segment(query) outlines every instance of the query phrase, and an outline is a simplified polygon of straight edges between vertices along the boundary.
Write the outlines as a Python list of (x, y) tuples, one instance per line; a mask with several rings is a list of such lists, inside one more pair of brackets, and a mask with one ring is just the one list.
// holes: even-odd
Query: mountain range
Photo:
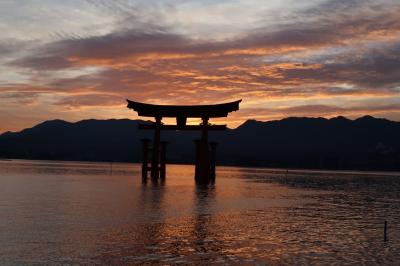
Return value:
[[(400, 170), (400, 122), (366, 116), (353, 120), (341, 116), (330, 119), (320, 118), (299, 118), (293, 117), (280, 120), (264, 122), (249, 120), (238, 127), (221, 132), (210, 132), (210, 140), (218, 142), (217, 151), (217, 164), (222, 165), (255, 166), (291, 168), (381, 170)], [(138, 124), (146, 121), (125, 119), (97, 120), (90, 119), (72, 123), (61, 120), (46, 121), (33, 127), (17, 132), (6, 132), (0, 136), (0, 158), (9, 158), (55, 160), (106, 161), (137, 162), (141, 160), (141, 138), (152, 138), (152, 131), (138, 130)], [(162, 140), (168, 141), (167, 152), (167, 161), (174, 163), (194, 163), (194, 140), (200, 137), (200, 132), (183, 131), (163, 131), (161, 135)]]

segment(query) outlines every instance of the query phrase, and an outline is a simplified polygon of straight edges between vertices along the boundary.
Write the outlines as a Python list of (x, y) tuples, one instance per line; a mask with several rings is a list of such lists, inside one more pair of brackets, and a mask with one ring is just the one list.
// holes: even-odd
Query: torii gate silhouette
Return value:
[[(161, 130), (198, 130), (202, 132), (201, 139), (196, 141), (196, 150), (195, 177), (196, 183), (203, 184), (207, 184), (215, 181), (215, 159), (216, 143), (209, 143), (208, 138), (208, 130), (225, 130), (227, 125), (212, 125), (208, 122), (210, 118), (227, 117), (230, 112), (239, 110), (239, 104), (242, 100), (226, 103), (210, 105), (157, 105), (131, 101), (127, 99), (128, 104), (127, 107), (137, 112), (139, 116), (151, 117), (155, 117), (155, 122), (151, 124), (139, 124), (139, 129), (154, 130), (154, 135), (152, 143), (151, 164), (149, 168), (148, 163), (149, 148), (150, 140), (146, 139), (142, 139), (143, 145), (142, 178), (146, 181), (149, 169), (150, 171), (152, 180), (165, 179), (166, 161), (166, 142), (160, 142)], [(165, 125), (161, 123), (163, 117), (175, 117), (177, 122), (176, 125)], [(186, 125), (187, 118), (201, 118), (203, 122), (198, 125)]]

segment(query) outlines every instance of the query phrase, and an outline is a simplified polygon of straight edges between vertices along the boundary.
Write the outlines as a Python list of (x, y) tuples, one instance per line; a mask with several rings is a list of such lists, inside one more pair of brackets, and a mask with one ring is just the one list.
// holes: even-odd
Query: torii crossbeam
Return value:
[[(148, 168), (149, 140), (143, 140), (143, 152), (142, 177), (147, 180), (147, 171), (151, 170), (151, 178), (158, 181), (158, 178), (165, 179), (165, 161), (166, 143), (160, 143), (160, 130), (198, 130), (202, 132), (201, 139), (196, 142), (196, 154), (195, 179), (197, 183), (209, 183), (215, 181), (215, 152), (216, 144), (208, 142), (208, 130), (225, 130), (227, 125), (213, 125), (209, 124), (209, 118), (227, 117), (230, 112), (239, 110), (240, 100), (232, 102), (212, 105), (157, 105), (138, 102), (127, 100), (128, 104), (127, 107), (137, 112), (139, 116), (151, 117), (155, 117), (155, 121), (152, 125), (139, 124), (140, 129), (154, 130), (154, 136), (152, 146), (151, 166)], [(177, 122), (176, 125), (165, 125), (161, 123), (163, 117), (175, 117)], [(199, 125), (186, 125), (187, 118), (201, 118), (203, 122)]]

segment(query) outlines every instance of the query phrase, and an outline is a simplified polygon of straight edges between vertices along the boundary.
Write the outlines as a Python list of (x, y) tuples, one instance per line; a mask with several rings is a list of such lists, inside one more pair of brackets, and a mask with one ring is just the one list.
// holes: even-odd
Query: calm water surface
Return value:
[[(196, 187), (193, 178), (194, 170), (193, 166), (173, 165), (168, 166), (166, 183), (162, 184), (141, 184), (140, 165), (96, 163), (29, 161), (0, 161), (0, 265), (121, 264), (184, 264), (291, 265), (295, 264), (344, 265), (400, 265), (400, 174), (337, 172), (293, 171), (263, 169), (218, 167), (216, 184), (208, 187)], [(384, 219), (389, 223), (389, 242), (383, 242), (383, 229)]]

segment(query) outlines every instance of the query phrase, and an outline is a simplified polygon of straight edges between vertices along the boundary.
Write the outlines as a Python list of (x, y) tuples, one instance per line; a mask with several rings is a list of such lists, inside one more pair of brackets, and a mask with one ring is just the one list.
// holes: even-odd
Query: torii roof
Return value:
[(227, 117), (230, 112), (239, 110), (239, 103), (243, 100), (239, 100), (232, 102), (209, 105), (160, 105), (150, 104), (132, 101), (127, 99), (128, 104), (127, 107), (137, 112), (139, 116), (154, 117), (182, 117), (201, 118), (205, 117), (209, 118), (216, 117)]

